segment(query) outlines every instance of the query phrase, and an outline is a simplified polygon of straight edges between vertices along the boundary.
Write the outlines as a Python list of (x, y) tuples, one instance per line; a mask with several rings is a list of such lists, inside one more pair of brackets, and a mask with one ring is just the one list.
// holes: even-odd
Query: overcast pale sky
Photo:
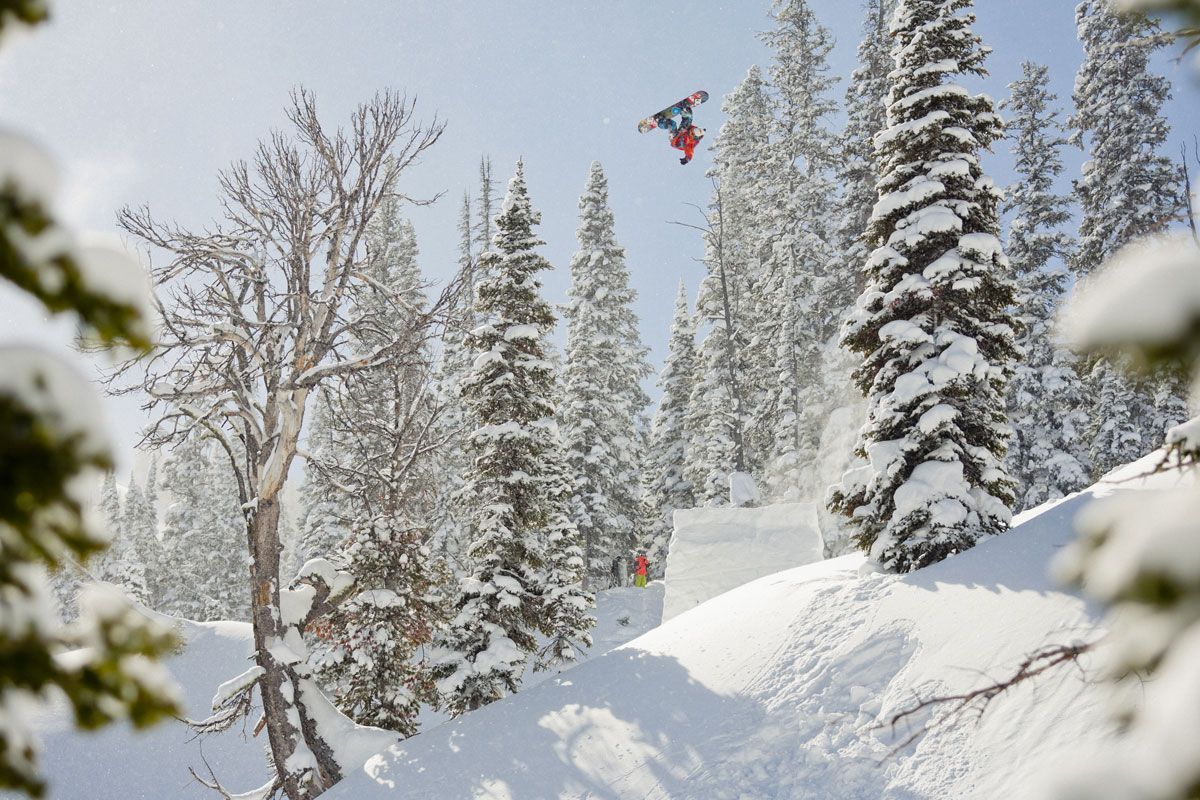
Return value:
[[(676, 282), (683, 276), (693, 293), (701, 273), (697, 236), (668, 220), (697, 221), (688, 203), (705, 204), (711, 187), (703, 175), (712, 158), (701, 150), (694, 163), (682, 168), (660, 132), (638, 134), (636, 121), (695, 89), (707, 89), (713, 98), (697, 110), (697, 123), (716, 133), (722, 99), (755, 63), (767, 66), (768, 54), (755, 35), (769, 26), (770, 0), (660, 2), (656, 0), (444, 0), (334, 0), (257, 3), (240, 0), (52, 0), (53, 21), (35, 33), (7, 43), (0, 57), (0, 113), (4, 125), (33, 135), (54, 152), (63, 171), (62, 214), (83, 227), (112, 232), (114, 211), (122, 205), (148, 203), (156, 213), (199, 228), (216, 215), (216, 170), (251, 153), (255, 141), (280, 123), (289, 90), (300, 84), (314, 91), (327, 122), (342, 123), (354, 105), (382, 87), (395, 87), (418, 99), (417, 118), (446, 120), (446, 135), (407, 176), (406, 192), (417, 197), (447, 192), (442, 202), (412, 211), (427, 275), (444, 279), (456, 261), (456, 221), (463, 190), (475, 191), (479, 156), (490, 155), (501, 189), (522, 155), (534, 204), (543, 213), (544, 252), (558, 269), (544, 280), (551, 301), (565, 301), (568, 262), (575, 245), (577, 202), (591, 161), (599, 160), (607, 170), (618, 237), (627, 250), (645, 340), (657, 365), (663, 356)], [(1070, 0), (978, 0), (979, 31), (993, 51), (990, 77), (976, 85), (1000, 100), (1025, 58), (1047, 62), (1064, 106), (1081, 58)], [(858, 0), (810, 0), (816, 12), (837, 37), (833, 71), (847, 78), (854, 65), (861, 13)], [(0, 340), (66, 341), (66, 330), (40, 325), (36, 310), (5, 292), (0, 295)], [(1179, 143), (1197, 131), (1196, 87), (1184, 68), (1164, 57), (1159, 65), (1177, 84), (1169, 111)], [(140, 419), (133, 402), (108, 409), (122, 447), (132, 446)], [(1007, 153), (997, 152), (988, 167), (1002, 185), (1011, 178)]]

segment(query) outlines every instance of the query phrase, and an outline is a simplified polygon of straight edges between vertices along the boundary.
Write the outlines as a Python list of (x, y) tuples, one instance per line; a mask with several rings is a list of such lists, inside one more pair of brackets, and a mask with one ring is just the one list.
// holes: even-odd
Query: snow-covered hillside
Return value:
[[(593, 659), (558, 676), (533, 675), (522, 693), (442, 726), (431, 714), (424, 733), (375, 757), (327, 795), (352, 800), (503, 798), (703, 798), (848, 800), (1037, 797), (1044, 773), (1081, 748), (1100, 747), (1111, 729), (1103, 702), (1105, 690), (1069, 667), (996, 700), (982, 720), (934, 730), (914, 745), (892, 753), (914, 728), (891, 730), (879, 724), (916, 697), (977, 686), (990, 677), (1005, 677), (1026, 654), (1043, 645), (1091, 639), (1098, 611), (1046, 578), (1047, 564), (1072, 535), (1071, 520), (1095, 496), (1175, 482), (1174, 475), (1130, 481), (1157, 463), (1151, 455), (1082, 494), (1022, 515), (1015, 530), (935, 566), (904, 576), (861, 574), (862, 558), (854, 555), (781, 572), (712, 599), (655, 629), (662, 610), (663, 583), (600, 593)], [(199, 742), (179, 723), (136, 734), (119, 725), (96, 734), (77, 733), (55, 714), (43, 719), (44, 765), (56, 800), (202, 798), (212, 795), (189, 778), (188, 766), (203, 770), (203, 755), (226, 786), (239, 791), (262, 783), (266, 769), (260, 743), (239, 728)], [(204, 714), (217, 683), (243, 670), (250, 650), (249, 627), (241, 623), (184, 623), (187, 647), (169, 662), (194, 716)]]
[[(172, 721), (140, 733), (119, 724), (93, 734), (76, 731), (62, 713), (47, 713), (39, 726), (44, 745), (43, 764), (51, 783), (49, 797), (57, 800), (206, 800), (215, 795), (194, 781), (188, 771), (190, 766), (207, 779), (205, 759), (225, 787), (240, 792), (262, 784), (267, 775), (262, 736), (255, 740), (250, 734), (255, 718), (228, 731), (199, 739), (183, 724)], [(195, 719), (209, 715), (209, 706), (218, 684), (246, 670), (252, 647), (251, 631), (248, 623), (226, 622), (202, 623), (178, 621), (179, 629), (186, 643), (181, 652), (168, 661), (170, 671), (183, 690), (188, 714)], [(645, 589), (619, 588), (601, 592), (597, 599), (593, 654), (601, 654), (657, 626), (662, 611), (663, 583), (654, 581)], [(550, 673), (535, 673), (525, 678), (528, 687), (550, 678)], [(442, 716), (432, 712), (422, 719), (427, 725), (444, 721)], [(0, 790), (0, 798), (11, 796)]]
[(329, 793), (332, 798), (495, 798), (704, 798), (850, 800), (1036, 797), (1046, 774), (1080, 748), (1101, 747), (1112, 729), (1104, 707), (1104, 690), (1069, 666), (996, 699), (981, 720), (937, 729), (896, 753), (913, 728), (891, 730), (881, 723), (920, 696), (965, 689), (1010, 673), (1025, 655), (1047, 644), (1082, 641), (1096, 635), (1097, 610), (1050, 581), (1046, 566), (1072, 535), (1072, 518), (1097, 496), (1176, 481), (1176, 475), (1131, 481), (1155, 464), (1155, 455), (1126, 468), (1086, 492), (1024, 514), (1012, 531), (929, 568), (907, 575), (860, 574), (861, 557), (850, 556), (781, 572), (715, 598), (635, 640), (548, 682), (399, 744), (379, 755)]
[[(121, 723), (92, 733), (76, 731), (62, 712), (45, 713), (39, 724), (43, 745), (42, 764), (50, 783), (49, 797), (55, 800), (156, 800), (212, 797), (212, 793), (195, 782), (188, 771), (189, 765), (206, 778), (205, 758), (223, 782), (232, 787), (254, 787), (265, 781), (266, 768), (262, 745), (239, 725), (229, 731), (198, 740), (189, 728), (178, 722), (166, 722), (140, 733)], [(182, 686), (187, 713), (197, 719), (208, 715), (212, 698), (219, 683), (246, 670), (253, 645), (250, 624), (237, 622), (196, 623), (182, 620), (178, 625), (185, 644), (180, 653), (166, 661), (173, 678)]]

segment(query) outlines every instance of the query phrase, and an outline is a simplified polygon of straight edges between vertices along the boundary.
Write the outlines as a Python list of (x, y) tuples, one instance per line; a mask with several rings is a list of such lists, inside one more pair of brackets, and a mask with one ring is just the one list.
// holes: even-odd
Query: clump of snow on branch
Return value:
[(41, 348), (20, 346), (0, 348), (0, 393), (17, 401), (42, 418), (53, 421), (60, 437), (77, 439), (81, 448), (91, 454), (108, 452), (111, 443), (97, 393), (93, 385), (69, 365)]
[(1079, 347), (1102, 348), (1128, 343), (1157, 348), (1177, 341), (1195, 328), (1200, 319), (1200, 247), (1192, 236), (1180, 233), (1136, 241), (1119, 251), (1099, 279), (1084, 286), (1064, 317), (1064, 331)]

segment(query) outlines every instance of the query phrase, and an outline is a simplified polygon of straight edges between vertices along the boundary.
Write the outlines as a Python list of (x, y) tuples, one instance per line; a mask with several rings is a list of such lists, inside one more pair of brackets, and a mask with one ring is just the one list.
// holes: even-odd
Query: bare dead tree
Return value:
[[(312, 93), (296, 90), (287, 111), (289, 130), (274, 132), (259, 144), (251, 162), (237, 162), (220, 175), (222, 218), (210, 228), (195, 231), (154, 219), (146, 208), (125, 208), (118, 217), (122, 228), (163, 256), (152, 271), (161, 321), (156, 347), (149, 356), (117, 366), (108, 381), (113, 393), (145, 392), (152, 420), (141, 443), (162, 448), (198, 434), (219, 441), (233, 466), (246, 523), (257, 677), (246, 690), (259, 689), (275, 775), (270, 785), (293, 800), (318, 796), (343, 774), (332, 744), (305, 700), (315, 686), (296, 650), (302, 632), (338, 599), (327, 574), (303, 577), (304, 609), (281, 613), (280, 548), (280, 498), (296, 455), (311, 395), (323, 386), (349, 387), (352, 375), (390, 364), (422, 365), (451, 307), (457, 281), (422, 308), (411, 308), (401, 328), (385, 328), (371, 309), (353, 303), (354, 293), (371, 280), (364, 270), (366, 229), (386, 197), (421, 203), (398, 193), (398, 178), (442, 135), (443, 123), (419, 124), (414, 119), (415, 102), (390, 90), (378, 94), (354, 112), (348, 129), (327, 130), (320, 122)], [(250, 704), (240, 695), (221, 711), (227, 724)], [(374, 342), (365, 353), (358, 342)]]

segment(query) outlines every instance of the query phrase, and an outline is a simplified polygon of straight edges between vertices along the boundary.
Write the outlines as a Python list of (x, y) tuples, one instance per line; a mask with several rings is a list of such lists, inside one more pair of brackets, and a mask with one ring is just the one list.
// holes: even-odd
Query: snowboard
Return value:
[(706, 91), (701, 90), (696, 92), (655, 114), (641, 121), (638, 126), (639, 132), (644, 133), (659, 127), (659, 121), (669, 119), (676, 116), (680, 116), (684, 107), (698, 105), (706, 102), (709, 96)]

